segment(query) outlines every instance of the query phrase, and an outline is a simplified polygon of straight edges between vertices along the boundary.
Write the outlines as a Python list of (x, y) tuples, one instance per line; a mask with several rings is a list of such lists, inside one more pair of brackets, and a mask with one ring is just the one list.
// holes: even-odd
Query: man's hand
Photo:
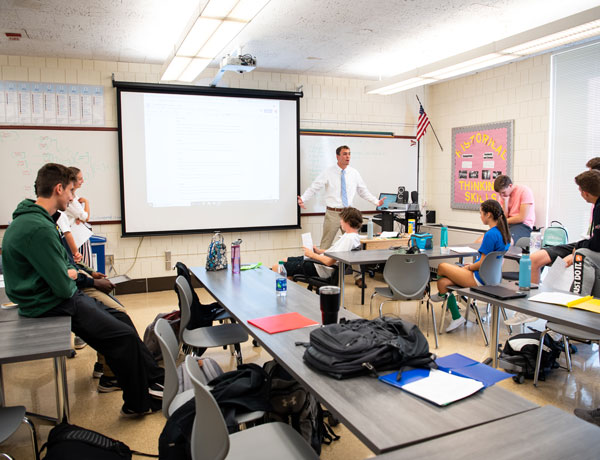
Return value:
[(76, 263), (80, 263), (83, 257), (81, 253), (77, 251), (73, 254), (73, 258), (75, 262)]
[(311, 249), (307, 247), (303, 247), (304, 253), (305, 256), (309, 258), (316, 259), (316, 252)]
[(298, 198), (298, 204), (302, 209), (306, 209), (306, 207), (303, 201), (299, 195)]
[(383, 205), (384, 201), (384, 199), (381, 199), (378, 201), (378, 205), (376, 206), (380, 206), (379, 207)]
[(107, 294), (111, 292), (114, 289), (115, 285), (107, 279), (101, 278), (103, 279), (94, 279), (94, 287), (102, 292), (106, 293)]
[(77, 270), (73, 269), (68, 269), (68, 275), (71, 279), (76, 280), (78, 275)]
[(106, 275), (102, 273), (93, 271), (95, 272), (90, 273), (92, 274), (90, 275), (95, 279), (102, 279), (106, 278)]
[(80, 197), (78, 200), (80, 203), (85, 204), (89, 201), (86, 198)]
[(570, 255), (566, 257), (563, 259), (566, 265), (566, 267), (570, 267), (573, 263), (573, 258), (574, 258), (573, 254), (570, 254)]

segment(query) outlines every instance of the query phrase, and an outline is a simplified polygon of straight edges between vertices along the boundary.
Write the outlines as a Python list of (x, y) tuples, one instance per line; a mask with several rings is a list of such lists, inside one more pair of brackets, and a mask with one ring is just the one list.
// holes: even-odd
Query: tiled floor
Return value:
[[(122, 402), (121, 392), (101, 394), (96, 391), (97, 380), (91, 379), (95, 353), (89, 346), (77, 352), (77, 356), (67, 361), (69, 393), (72, 418), (71, 422), (123, 441), (133, 449), (153, 453), (158, 452), (158, 437), (166, 421), (160, 412), (136, 420), (124, 420), (118, 415)], [(573, 357), (573, 373), (568, 373), (563, 369), (555, 369), (536, 389), (529, 380), (520, 386), (509, 379), (499, 385), (540, 405), (552, 404), (570, 413), (576, 407), (592, 408), (600, 405), (600, 370), (597, 345), (576, 344), (579, 350)], [(31, 411), (52, 414), (55, 410), (54, 382), (51, 359), (3, 366), (7, 405), (23, 404)], [(476, 324), (470, 323), (449, 334), (440, 335), (440, 347), (435, 351), (431, 326), (423, 322), (421, 330), (430, 332), (428, 338), (433, 351), (440, 355), (458, 352), (477, 360), (484, 360), (489, 355)], [(174, 290), (157, 293), (126, 295), (120, 297), (142, 336), (146, 326), (158, 313), (171, 311), (177, 308), (177, 298)], [(334, 430), (341, 435), (341, 440), (323, 448), (322, 458), (351, 460), (367, 458), (374, 455), (359, 440), (343, 427), (339, 426)], [(349, 309), (360, 315), (369, 316), (368, 299), (375, 286), (383, 286), (380, 274), (374, 279), (368, 279), (367, 305), (360, 306), (360, 291), (352, 283), (351, 278), (347, 277), (346, 303)], [(6, 452), (20, 459), (31, 458), (27, 428), (21, 427), (15, 435), (0, 448), (0, 452)], [(416, 302), (386, 304), (384, 308), (385, 313), (396, 314), (411, 321), (415, 320)], [(254, 348), (249, 341), (243, 348), (244, 362), (263, 363), (271, 358), (262, 348)], [(208, 355), (216, 359), (225, 370), (233, 368), (235, 364), (228, 352), (221, 350), (209, 350)], [(50, 426), (38, 424), (40, 445), (46, 440)], [(208, 302), (209, 297), (204, 290), (198, 290), (202, 302)], [(501, 343), (505, 341), (508, 334), (506, 328), (501, 325)], [(543, 320), (529, 325), (539, 329), (543, 328)], [(439, 320), (440, 310), (439, 303), (434, 307)]]

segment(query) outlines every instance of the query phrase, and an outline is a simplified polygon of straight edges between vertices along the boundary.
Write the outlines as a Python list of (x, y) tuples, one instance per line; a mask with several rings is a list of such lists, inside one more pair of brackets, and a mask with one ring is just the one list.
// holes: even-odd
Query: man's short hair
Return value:
[(575, 178), (576, 184), (580, 187), (582, 191), (586, 192), (596, 197), (600, 197), (600, 171), (598, 170), (592, 169), (579, 174)]
[(512, 185), (512, 181), (509, 176), (505, 175), (500, 175), (495, 179), (494, 184), (494, 190), (499, 193), (500, 192), (511, 185)]
[(600, 157), (595, 157), (591, 159), (586, 163), (586, 167), (587, 167), (593, 170), (600, 170)]
[(338, 156), (340, 155), (342, 150), (346, 150), (344, 149), (350, 150), (350, 148), (346, 145), (341, 145), (343, 146), (339, 146), (336, 150), (336, 155)]
[(358, 209), (351, 207), (345, 207), (340, 213), (340, 218), (345, 222), (355, 229), (361, 229), (363, 219), (362, 214)]
[(39, 169), (34, 185), (36, 196), (46, 198), (50, 198), (56, 185), (61, 184), (66, 188), (70, 182), (74, 182), (76, 177), (69, 168), (60, 164), (52, 163), (47, 163)]

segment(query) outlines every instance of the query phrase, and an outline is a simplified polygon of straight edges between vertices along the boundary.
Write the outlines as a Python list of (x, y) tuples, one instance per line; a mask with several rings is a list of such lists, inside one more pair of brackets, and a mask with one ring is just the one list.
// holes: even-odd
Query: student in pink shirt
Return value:
[(507, 218), (511, 235), (515, 244), (521, 237), (529, 237), (535, 223), (535, 206), (533, 193), (529, 187), (522, 185), (514, 185), (509, 177), (505, 175), (499, 175), (494, 182), (494, 189), (501, 197), (500, 202)]

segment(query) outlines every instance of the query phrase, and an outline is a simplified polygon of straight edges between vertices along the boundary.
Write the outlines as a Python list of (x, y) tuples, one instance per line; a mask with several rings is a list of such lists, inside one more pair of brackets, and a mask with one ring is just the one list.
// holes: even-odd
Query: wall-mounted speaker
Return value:
[(426, 223), (428, 224), (432, 224), (436, 222), (436, 211), (434, 210), (427, 210), (426, 213)]

